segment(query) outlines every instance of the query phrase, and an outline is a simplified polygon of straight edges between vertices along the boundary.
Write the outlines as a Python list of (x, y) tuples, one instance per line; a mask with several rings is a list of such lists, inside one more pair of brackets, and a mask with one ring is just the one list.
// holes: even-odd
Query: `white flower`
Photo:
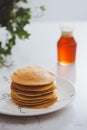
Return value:
[(6, 27), (0, 27), (0, 40), (2, 48), (6, 48), (5, 47), (7, 41), (10, 37), (10, 33), (7, 29)]

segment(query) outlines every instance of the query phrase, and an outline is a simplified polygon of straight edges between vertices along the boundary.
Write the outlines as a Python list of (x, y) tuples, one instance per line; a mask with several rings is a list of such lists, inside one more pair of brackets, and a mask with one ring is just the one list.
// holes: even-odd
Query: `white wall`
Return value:
[(37, 15), (36, 14), (37, 18), (34, 18), (31, 20), (36, 21), (86, 21), (87, 19), (87, 0), (27, 0), (30, 1), (30, 4), (33, 8), (35, 5), (38, 6), (42, 4), (45, 5), (46, 11), (43, 17), (39, 17), (42, 14)]

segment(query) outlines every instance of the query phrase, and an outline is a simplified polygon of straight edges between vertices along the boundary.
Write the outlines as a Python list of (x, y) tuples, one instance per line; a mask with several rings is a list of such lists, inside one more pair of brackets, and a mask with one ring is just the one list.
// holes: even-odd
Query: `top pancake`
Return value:
[(24, 85), (35, 86), (51, 84), (53, 82), (54, 82), (56, 77), (55, 74), (47, 70), (42, 67), (34, 66), (28, 66), (30, 67), (26, 67), (18, 69), (13, 73), (12, 78), (12, 82), (14, 82), (18, 84)]

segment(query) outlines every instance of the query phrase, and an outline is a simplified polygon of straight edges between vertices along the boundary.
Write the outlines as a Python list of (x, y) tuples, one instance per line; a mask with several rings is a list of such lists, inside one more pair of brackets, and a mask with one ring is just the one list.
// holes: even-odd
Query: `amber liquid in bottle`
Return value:
[(64, 31), (66, 32), (62, 32), (62, 34), (59, 40), (58, 39), (57, 48), (58, 62), (61, 64), (70, 64), (75, 62), (76, 54), (76, 42), (73, 36), (72, 37), (72, 32), (70, 32), (72, 31), (68, 32)]

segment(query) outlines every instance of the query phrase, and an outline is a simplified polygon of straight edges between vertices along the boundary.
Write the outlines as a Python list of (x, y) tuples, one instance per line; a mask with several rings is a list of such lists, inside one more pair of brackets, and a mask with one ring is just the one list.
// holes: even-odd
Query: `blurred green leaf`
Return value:
[(43, 12), (44, 11), (46, 10), (44, 6), (42, 6), (44, 5), (40, 6), (40, 8)]

